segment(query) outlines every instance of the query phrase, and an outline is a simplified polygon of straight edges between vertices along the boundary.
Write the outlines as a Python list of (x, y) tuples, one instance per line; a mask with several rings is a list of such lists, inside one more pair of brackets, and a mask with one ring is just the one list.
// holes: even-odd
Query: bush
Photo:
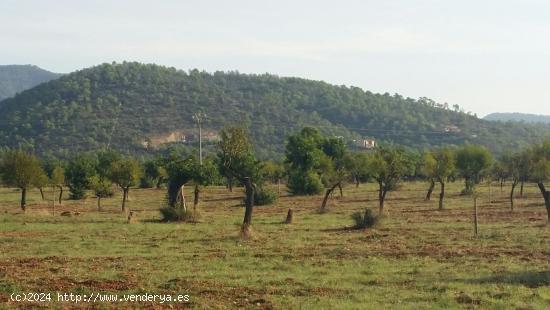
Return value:
[(370, 228), (377, 224), (379, 219), (378, 217), (373, 214), (372, 210), (367, 208), (364, 214), (361, 212), (357, 212), (353, 213), (351, 217), (355, 222), (355, 223), (354, 227), (358, 229)]
[(191, 210), (187, 209), (186, 211), (182, 206), (172, 207), (168, 206), (160, 209), (161, 217), (162, 217), (162, 221), (168, 222), (185, 221), (194, 221), (195, 219)]
[(295, 195), (313, 195), (321, 193), (324, 187), (318, 174), (313, 171), (309, 171), (305, 173), (302, 171), (295, 171), (290, 173), (288, 183), (288, 187), (290, 192)]
[(78, 200), (82, 199), (86, 197), (86, 189), (87, 188), (78, 186), (79, 187), (72, 186), (74, 187), (69, 187), (69, 198), (73, 200)]
[(276, 201), (278, 197), (276, 192), (267, 189), (259, 188), (254, 193), (254, 204), (258, 206), (266, 205), (271, 204), (275, 201)]
[(148, 188), (152, 188), (156, 185), (154, 180), (152, 178), (144, 176), (145, 177), (140, 178), (139, 188), (144, 188), (142, 189)]

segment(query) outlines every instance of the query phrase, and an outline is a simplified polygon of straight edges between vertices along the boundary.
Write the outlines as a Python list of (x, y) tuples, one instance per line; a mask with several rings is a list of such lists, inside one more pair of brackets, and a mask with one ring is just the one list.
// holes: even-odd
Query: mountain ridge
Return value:
[(282, 157), (286, 136), (308, 125), (320, 128), (324, 134), (342, 137), (350, 144), (365, 137), (372, 137), (384, 144), (399, 144), (418, 149), (436, 146), (469, 143), (483, 144), (499, 154), (510, 148), (521, 148), (540, 141), (550, 134), (550, 126), (523, 124), (504, 125), (480, 119), (475, 116), (452, 110), (427, 98), (414, 99), (395, 94), (376, 94), (357, 87), (337, 86), (324, 82), (291, 77), (283, 77), (267, 74), (243, 74), (236, 72), (207, 72), (194, 69), (187, 71), (151, 64), (125, 62), (100, 65), (76, 71), (22, 92), (13, 98), (5, 99), (0, 106), (0, 146), (27, 148), (39, 153), (69, 154), (77, 150), (92, 150), (108, 146), (128, 152), (148, 153), (146, 139), (183, 130), (194, 128), (193, 113), (204, 111), (208, 117), (204, 124), (206, 130), (216, 132), (225, 126), (238, 125), (248, 127), (260, 158)]
[(543, 123), (550, 124), (550, 115), (523, 113), (516, 112), (508, 113), (497, 112), (486, 115), (483, 119), (493, 121), (512, 121), (516, 122), (537, 123)]
[(31, 88), (41, 83), (49, 81), (53, 79), (59, 78), (62, 74), (50, 72), (35, 65), (0, 65), (0, 101), (13, 96), (20, 92)]

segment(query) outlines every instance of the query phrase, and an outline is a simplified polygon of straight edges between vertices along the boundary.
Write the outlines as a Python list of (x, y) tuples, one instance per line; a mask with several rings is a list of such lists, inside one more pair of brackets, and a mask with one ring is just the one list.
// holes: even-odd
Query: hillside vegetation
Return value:
[(61, 74), (53, 73), (32, 65), (0, 65), (0, 100), (2, 100), (13, 96), (20, 92), (31, 88), (41, 83), (55, 79), (61, 76)]
[(496, 121), (511, 121), (531, 123), (550, 123), (550, 115), (542, 115), (522, 113), (492, 113), (484, 117), (485, 120)]
[(25, 148), (40, 153), (52, 152), (61, 156), (75, 150), (87, 150), (110, 146), (123, 151), (143, 153), (151, 151), (143, 147), (151, 138), (183, 131), (194, 133), (193, 114), (200, 111), (206, 113), (205, 130), (214, 132), (228, 125), (241, 125), (249, 127), (259, 158), (280, 157), (283, 152), (285, 137), (307, 125), (317, 126), (325, 135), (343, 136), (348, 142), (361, 137), (373, 137), (383, 143), (396, 143), (417, 148), (470, 142), (485, 145), (497, 153), (510, 149), (515, 149), (539, 142), (548, 135), (550, 127), (540, 124), (501, 123), (485, 121), (425, 98), (417, 100), (396, 95), (371, 93), (356, 87), (337, 86), (317, 81), (268, 75), (249, 75), (236, 72), (222, 72), (208, 73), (195, 70), (187, 72), (160, 66), (126, 62), (121, 64), (104, 64), (72, 73), (30, 89), (2, 102), (0, 106), (0, 146)]

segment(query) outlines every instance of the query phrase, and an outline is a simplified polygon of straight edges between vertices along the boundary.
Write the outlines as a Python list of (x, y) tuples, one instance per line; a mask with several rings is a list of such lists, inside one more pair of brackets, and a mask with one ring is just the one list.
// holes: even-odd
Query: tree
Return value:
[(219, 178), (218, 170), (215, 164), (214, 160), (208, 158), (204, 160), (202, 165), (195, 161), (192, 167), (192, 178), (195, 186), (194, 189), (194, 198), (193, 211), (196, 215), (196, 210), (198, 206), (199, 202), (199, 197), (201, 189), (201, 186), (207, 186), (213, 184), (215, 180)]
[(85, 192), (90, 186), (90, 179), (97, 173), (96, 168), (97, 162), (95, 157), (89, 154), (79, 154), (69, 160), (65, 172), (65, 179), (70, 191), (70, 199), (81, 199), (85, 197)]
[(506, 161), (513, 156), (509, 153), (504, 153), (499, 160), (494, 161), (492, 166), (490, 170), (490, 174), (493, 179), (498, 181), (499, 183), (501, 192), (503, 191), (504, 183), (509, 179), (512, 177), (508, 168), (506, 164)]
[(443, 204), (445, 192), (445, 186), (448, 179), (453, 173), (455, 169), (455, 154), (451, 149), (447, 148), (442, 148), (426, 153), (424, 159), (424, 170), (427, 176), (436, 181), (440, 183), (439, 210), (443, 210)]
[(166, 182), (167, 177), (167, 173), (164, 167), (163, 167), (160, 159), (152, 159), (144, 162), (143, 166), (144, 168), (144, 173), (140, 182), (140, 186), (144, 188), (149, 188), (154, 187), (158, 189), (161, 187), (162, 183)]
[(343, 183), (349, 176), (348, 165), (346, 165), (346, 149), (343, 140), (338, 138), (328, 138), (323, 141), (321, 146), (324, 154), (320, 161), (321, 179), (326, 189), (324, 198), (319, 212), (325, 212), (328, 199), (332, 192), (338, 187), (340, 190), (340, 194), (342, 197), (342, 189)]
[(434, 158), (432, 153), (430, 152), (425, 152), (423, 156), (422, 162), (422, 166), (421, 170), (424, 177), (428, 179), (430, 183), (425, 199), (426, 201), (430, 201), (431, 200), (431, 196), (435, 187), (435, 179), (433, 175), (433, 170), (435, 169), (436, 163), (435, 158)]
[(242, 128), (234, 128), (225, 129), (221, 131), (220, 135), (221, 139), (218, 145), (218, 151), (219, 163), (223, 168), (219, 170), (225, 172), (227, 176), (233, 177), (242, 183), (245, 187), (245, 213), (243, 223), (241, 230), (244, 237), (249, 236), (252, 219), (252, 215), (254, 204), (254, 195), (256, 188), (255, 181), (261, 181), (261, 168), (260, 163), (254, 156), (248, 134), (246, 130)]
[(481, 146), (468, 144), (459, 149), (456, 153), (456, 166), (460, 174), (465, 179), (465, 189), (463, 190), (463, 194), (473, 194), (475, 185), (478, 184), (483, 176), (491, 166), (492, 162), (492, 155), (485, 147)]
[(41, 196), (42, 201), (46, 200), (44, 192), (44, 187), (47, 187), (50, 183), (50, 181), (48, 177), (44, 171), (38, 178), (37, 178), (34, 185), (38, 188)]
[(356, 186), (359, 187), (359, 184), (368, 181), (370, 177), (369, 162), (369, 157), (368, 153), (362, 152), (357, 152), (355, 153), (347, 153), (345, 162), (348, 170)]
[(311, 195), (320, 193), (322, 189), (322, 185), (321, 178), (319, 174), (319, 170), (323, 157), (327, 155), (322, 150), (324, 140), (316, 128), (304, 127), (299, 134), (289, 136), (287, 140), (286, 149), (286, 162), (288, 165), (288, 173), (289, 177), (288, 186), (290, 192), (295, 195)]
[(278, 195), (280, 195), (281, 180), (287, 175), (286, 168), (285, 170), (284, 164), (283, 164), (271, 160), (264, 162), (262, 169), (262, 174), (264, 179), (269, 179), (272, 183), (276, 183), (277, 187)]
[(22, 151), (17, 150), (13, 151), (9, 151), (3, 156), (1, 166), (2, 176), (4, 183), (8, 186), (12, 186), (21, 189), (21, 198), (20, 205), (22, 210), (26, 211), (26, 197), (27, 191), (30, 187), (40, 185), (40, 181), (44, 179), (45, 174), (38, 159), (34, 155), (28, 154)]
[[(55, 158), (49, 158), (42, 161), (43, 168), (48, 179), (47, 184), (52, 187), (53, 203), (53, 214), (55, 214), (55, 207), (56, 199), (60, 205), (62, 202), (63, 191), (63, 187), (65, 184), (65, 171), (63, 162)], [(56, 197), (56, 189), (59, 189), (59, 195), (60, 196)]]
[(376, 180), (379, 186), (379, 213), (383, 215), (384, 209), (384, 202), (388, 191), (394, 190), (402, 177), (410, 167), (405, 158), (405, 152), (402, 148), (384, 147), (378, 147), (370, 158), (369, 165), (372, 177)]
[(126, 212), (126, 202), (128, 198), (130, 187), (137, 185), (142, 174), (142, 168), (138, 161), (130, 158), (131, 159), (123, 159), (113, 162), (110, 169), (109, 174), (109, 178), (112, 182), (116, 184), (122, 189), (123, 193), (122, 208), (122, 212)]
[(114, 194), (111, 189), (112, 183), (110, 179), (101, 177), (99, 175), (95, 175), (90, 178), (89, 183), (92, 190), (94, 194), (97, 199), (97, 210), (102, 211), (101, 199), (104, 198), (110, 197)]
[(54, 188), (54, 195), (55, 193), (55, 189), (56, 187), (60, 190), (59, 191), (58, 201), (60, 205), (62, 202), (63, 190), (63, 186), (65, 183), (65, 171), (63, 167), (61, 166), (56, 166), (52, 171), (51, 175), (49, 176), (50, 178), (51, 184)]
[(542, 195), (544, 200), (548, 218), (548, 222), (550, 223), (550, 192), (546, 188), (545, 184), (550, 178), (550, 140), (544, 142), (540, 145), (534, 146), (530, 151), (531, 160), (530, 163), (530, 174), (531, 178), (537, 185)]
[(194, 166), (196, 165), (196, 161), (193, 156), (190, 156), (186, 158), (177, 158), (166, 159), (166, 169), (168, 177), (167, 192), (168, 190), (168, 202), (169, 206), (175, 208), (177, 202), (179, 198), (182, 194), (182, 186), (191, 180), (192, 180), (194, 172)]
[(511, 179), (511, 188), (509, 197), (510, 201), (510, 210), (514, 212), (514, 192), (516, 187), (520, 181), (522, 177), (522, 166), (524, 165), (523, 161), (528, 161), (528, 155), (525, 151), (521, 153), (513, 154), (514, 155), (507, 154), (499, 160), (499, 169), (502, 169), (501, 175)]

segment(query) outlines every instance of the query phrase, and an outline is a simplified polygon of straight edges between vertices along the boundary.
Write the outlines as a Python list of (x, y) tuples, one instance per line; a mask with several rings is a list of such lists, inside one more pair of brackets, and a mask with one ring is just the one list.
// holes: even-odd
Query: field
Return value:
[[(486, 186), (480, 187), (479, 210), (479, 237), (474, 237), (472, 218), (472, 197), (458, 196), (462, 183), (449, 184), (445, 211), (437, 211), (437, 187), (431, 201), (424, 201), (426, 182), (409, 182), (390, 194), (386, 203), (387, 216), (373, 229), (353, 230), (352, 214), (368, 207), (378, 210), (374, 184), (344, 187), (344, 197), (333, 196), (328, 214), (317, 213), (322, 197), (292, 197), (284, 194), (274, 205), (255, 208), (253, 219), (253, 239), (244, 241), (238, 236), (244, 210), (241, 206), (242, 189), (238, 188), (232, 193), (221, 187), (210, 187), (203, 190), (199, 223), (160, 223), (158, 209), (163, 205), (165, 190), (131, 189), (129, 207), (137, 216), (137, 221), (129, 224), (125, 214), (120, 213), (120, 192), (113, 198), (104, 200), (104, 211), (96, 212), (96, 199), (63, 202), (54, 217), (51, 213), (51, 202), (42, 202), (38, 191), (31, 190), (27, 214), (21, 213), (18, 206), (19, 190), (0, 188), (0, 308), (117, 308), (280, 309), (457, 309), (468, 308), (491, 309), (550, 309), (550, 233), (542, 198), (533, 185), (526, 186), (526, 197), (516, 199), (516, 212), (510, 213), (507, 199), (508, 185), (502, 193), (496, 185), (492, 187), (492, 203)], [(115, 293), (188, 294), (191, 300), (186, 303), (74, 303), (53, 301), (49, 303), (10, 302), (10, 294), (20, 292)], [(289, 208), (294, 209), (294, 224), (282, 224)], [(59, 211), (79, 211), (79, 216), (60, 216)]]

